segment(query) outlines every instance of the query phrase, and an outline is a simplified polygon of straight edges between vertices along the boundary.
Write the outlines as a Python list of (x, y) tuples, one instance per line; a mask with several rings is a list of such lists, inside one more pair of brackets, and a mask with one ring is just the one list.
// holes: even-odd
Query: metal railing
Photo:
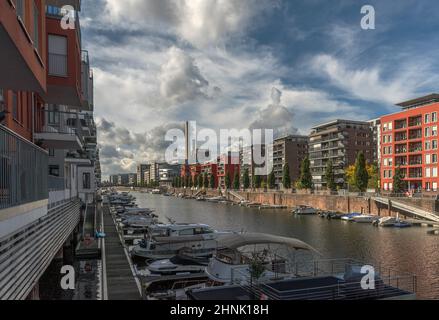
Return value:
[(35, 133), (56, 133), (70, 135), (76, 135), (82, 143), (83, 141), (83, 134), (82, 130), (83, 122), (86, 124), (85, 120), (80, 118), (80, 114), (76, 112), (71, 112), (53, 111), (44, 109), (36, 112), (35, 117)]
[(8, 208), (46, 199), (48, 199), (47, 177), (48, 175), (48, 153), (44, 150), (24, 139), (0, 124), (0, 209)]

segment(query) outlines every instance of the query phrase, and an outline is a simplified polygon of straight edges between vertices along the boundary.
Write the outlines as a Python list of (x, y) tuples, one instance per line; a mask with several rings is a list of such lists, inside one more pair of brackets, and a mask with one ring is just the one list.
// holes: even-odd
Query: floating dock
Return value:
[(106, 237), (103, 242), (103, 250), (104, 298), (108, 300), (141, 300), (141, 295), (140, 286), (136, 280), (133, 268), (124, 246), (122, 245), (120, 237), (108, 206), (103, 206), (103, 220), (104, 230)]

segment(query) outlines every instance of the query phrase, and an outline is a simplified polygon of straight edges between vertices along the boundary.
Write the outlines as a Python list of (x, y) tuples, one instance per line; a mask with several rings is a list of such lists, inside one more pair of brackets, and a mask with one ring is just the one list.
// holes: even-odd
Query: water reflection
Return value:
[(167, 216), (179, 222), (198, 223), (208, 224), (218, 229), (227, 230), (270, 233), (282, 236), (294, 237), (309, 243), (327, 258), (352, 258), (393, 269), (402, 273), (407, 272), (418, 275), (418, 298), (432, 298), (439, 299), (439, 238), (435, 236), (428, 236), (426, 228), (395, 229), (383, 228), (375, 228), (367, 224), (358, 224), (341, 221), (330, 221), (316, 217), (296, 217), (289, 214), (285, 211), (258, 210), (258, 209), (194, 201), (148, 194), (135, 193), (139, 206), (155, 208), (162, 221), (166, 221)]

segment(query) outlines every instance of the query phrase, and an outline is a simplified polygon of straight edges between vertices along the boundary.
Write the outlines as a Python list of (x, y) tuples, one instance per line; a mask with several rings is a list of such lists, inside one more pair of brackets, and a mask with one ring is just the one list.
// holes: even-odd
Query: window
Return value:
[(432, 168), (432, 177), (437, 178), (438, 176), (438, 168), (436, 167), (434, 168)]
[(0, 112), (5, 111), (5, 105), (4, 90), (2, 89), (0, 89)]
[(428, 127), (429, 128), (425, 128), (425, 137), (430, 137), (430, 128)]
[(49, 35), (48, 39), (49, 69), (49, 75), (58, 76), (67, 76), (67, 38), (62, 36)]
[(55, 149), (53, 149), (49, 148), (49, 157), (54, 157), (55, 155)]
[(58, 106), (50, 104), (48, 107), (48, 121), (49, 125), (59, 125), (60, 123), (60, 114), (58, 110)]
[(19, 16), (22, 21), (24, 22), (25, 20), (25, 12), (24, 1), (26, 0), (17, 0), (15, 1), (17, 16)]
[(18, 120), (18, 93), (14, 91), (13, 93), (12, 91), (12, 115), (15, 120)]
[(433, 136), (437, 136), (438, 132), (437, 131), (437, 126), (433, 126), (432, 129), (432, 133), (431, 131), (432, 135)]
[(432, 162), (433, 164), (437, 164), (438, 160), (438, 155), (436, 154), (432, 154)]
[(434, 182), (432, 183), (433, 187), (433, 191), (437, 191), (438, 184), (436, 183), (438, 182)]
[(40, 14), (39, 12), (36, 4), (34, 0), (33, 10), (34, 26), (34, 34), (33, 36), (34, 46), (39, 52), (39, 28)]
[(90, 173), (83, 173), (83, 189), (91, 189), (91, 184)]
[(431, 142), (430, 141), (426, 141), (425, 144), (425, 149), (426, 151), (431, 150)]
[(437, 150), (438, 148), (438, 141), (436, 140), (432, 140), (432, 148), (433, 150)]
[(435, 113), (432, 113), (432, 122), (437, 122), (437, 112), (433, 112)]
[(425, 175), (426, 178), (430, 178), (431, 176), (431, 169), (430, 168), (426, 168)]
[(50, 165), (49, 168), (49, 175), (52, 176), (59, 177), (60, 174), (59, 167), (58, 165)]
[(426, 164), (431, 164), (431, 155), (429, 154), (427, 155), (426, 156)]
[(430, 114), (426, 114), (425, 117), (425, 124), (431, 123), (430, 122)]

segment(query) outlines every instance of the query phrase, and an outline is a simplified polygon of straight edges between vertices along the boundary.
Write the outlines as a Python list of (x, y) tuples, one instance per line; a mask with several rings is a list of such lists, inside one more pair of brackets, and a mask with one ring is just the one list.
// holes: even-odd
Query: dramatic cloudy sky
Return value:
[[(398, 110), (393, 104), (420, 95), (438, 91), (439, 75), (438, 57), (439, 53), (439, 5), (436, 1), (394, 0), (344, 0), (340, 1), (304, 0), (84, 0), (81, 16), (84, 47), (89, 50), (95, 74), (95, 101), (104, 176), (120, 172), (135, 172), (135, 163), (163, 158), (166, 145), (164, 138), (167, 129), (181, 127), (184, 120), (196, 120), (199, 126), (216, 129), (225, 128), (274, 128), (281, 132), (301, 133), (307, 134), (313, 125), (336, 118), (365, 120)], [(362, 30), (360, 8), (365, 4), (375, 5), (376, 13), (376, 30)]]

